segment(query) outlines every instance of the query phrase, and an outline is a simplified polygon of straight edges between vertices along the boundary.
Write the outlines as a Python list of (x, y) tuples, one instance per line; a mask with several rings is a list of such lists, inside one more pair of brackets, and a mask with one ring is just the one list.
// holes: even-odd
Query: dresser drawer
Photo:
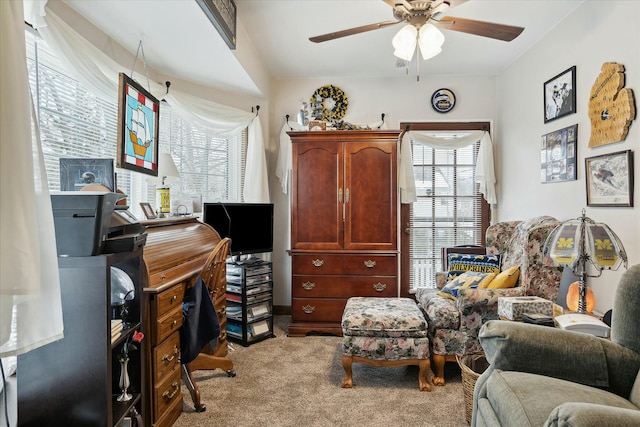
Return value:
[(343, 268), (343, 259), (342, 255), (326, 254), (306, 254), (304, 255), (293, 255), (292, 264), (292, 268), (293, 274), (318, 274), (322, 275), (333, 274), (342, 274)]
[(347, 299), (324, 299), (302, 298), (292, 298), (292, 321), (301, 322), (340, 322)]
[(153, 349), (154, 363), (154, 383), (160, 382), (175, 370), (180, 370), (180, 346), (179, 333), (177, 332), (172, 335), (160, 345)]
[(352, 296), (376, 296), (393, 297), (397, 296), (397, 281), (395, 276), (324, 276), (302, 275), (294, 275), (292, 279), (292, 297), (305, 298), (348, 298)]
[(167, 313), (175, 309), (175, 307), (180, 306), (181, 308), (184, 297), (185, 291), (185, 283), (180, 283), (163, 292), (159, 293), (157, 299), (156, 303), (157, 305), (156, 309), (157, 317), (162, 317)]
[(344, 264), (344, 273), (348, 275), (376, 275), (397, 276), (397, 257), (395, 254), (389, 255), (375, 255), (359, 254), (357, 255), (345, 255), (343, 260)]
[(181, 383), (181, 369), (179, 369), (174, 372), (162, 382), (158, 383), (154, 383), (154, 419), (158, 419), (178, 399), (182, 400), (182, 397), (180, 389)]
[(182, 325), (182, 304), (173, 308), (174, 309), (163, 316), (157, 318), (156, 325), (156, 329), (154, 339), (154, 343), (160, 343), (170, 336), (172, 333), (177, 332)]

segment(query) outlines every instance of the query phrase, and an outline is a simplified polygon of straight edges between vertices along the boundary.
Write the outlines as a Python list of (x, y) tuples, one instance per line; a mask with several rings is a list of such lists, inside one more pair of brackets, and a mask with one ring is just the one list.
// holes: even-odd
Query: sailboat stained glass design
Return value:
[(147, 91), (124, 73), (119, 73), (119, 82), (118, 140), (117, 167), (131, 170), (155, 176), (158, 176), (158, 136), (159, 114), (159, 101)]

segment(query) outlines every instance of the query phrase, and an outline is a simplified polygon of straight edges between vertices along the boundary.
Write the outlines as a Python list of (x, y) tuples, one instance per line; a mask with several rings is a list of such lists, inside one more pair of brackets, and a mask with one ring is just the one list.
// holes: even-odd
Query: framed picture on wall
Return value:
[(633, 207), (633, 157), (631, 149), (618, 152), (591, 157), (585, 159), (585, 167), (587, 202), (587, 206), (612, 206)]
[(576, 97), (575, 93), (576, 73), (576, 66), (573, 66), (545, 82), (543, 86), (544, 106), (544, 121), (545, 123), (576, 112)]
[(159, 101), (145, 89), (123, 73), (119, 73), (118, 131), (117, 156), (117, 167), (131, 170), (154, 176), (158, 176), (158, 153)]
[(543, 135), (541, 141), (541, 183), (569, 181), (577, 180), (577, 131), (578, 125), (577, 124)]

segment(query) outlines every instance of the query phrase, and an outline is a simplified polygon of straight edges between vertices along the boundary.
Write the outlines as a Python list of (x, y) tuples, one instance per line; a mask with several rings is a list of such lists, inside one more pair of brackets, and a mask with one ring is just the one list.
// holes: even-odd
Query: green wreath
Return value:
[[(312, 107), (318, 102), (318, 96), (320, 99), (320, 104), (322, 108), (322, 115), (321, 120), (325, 122), (330, 122), (340, 120), (345, 116), (348, 105), (348, 99), (344, 92), (338, 87), (331, 85), (326, 85), (317, 89), (309, 100)], [(332, 108), (326, 108), (332, 102), (333, 104)], [(315, 117), (318, 118), (319, 114)]]

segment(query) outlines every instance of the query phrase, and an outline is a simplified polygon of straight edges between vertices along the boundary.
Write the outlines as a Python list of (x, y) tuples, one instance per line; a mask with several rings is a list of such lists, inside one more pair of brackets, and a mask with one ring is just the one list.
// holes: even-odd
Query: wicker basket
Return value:
[(474, 389), (477, 378), (488, 368), (489, 364), (483, 354), (470, 354), (472, 355), (461, 356), (456, 356), (457, 363), (460, 367), (464, 396), (466, 419), (467, 423), (471, 423)]

